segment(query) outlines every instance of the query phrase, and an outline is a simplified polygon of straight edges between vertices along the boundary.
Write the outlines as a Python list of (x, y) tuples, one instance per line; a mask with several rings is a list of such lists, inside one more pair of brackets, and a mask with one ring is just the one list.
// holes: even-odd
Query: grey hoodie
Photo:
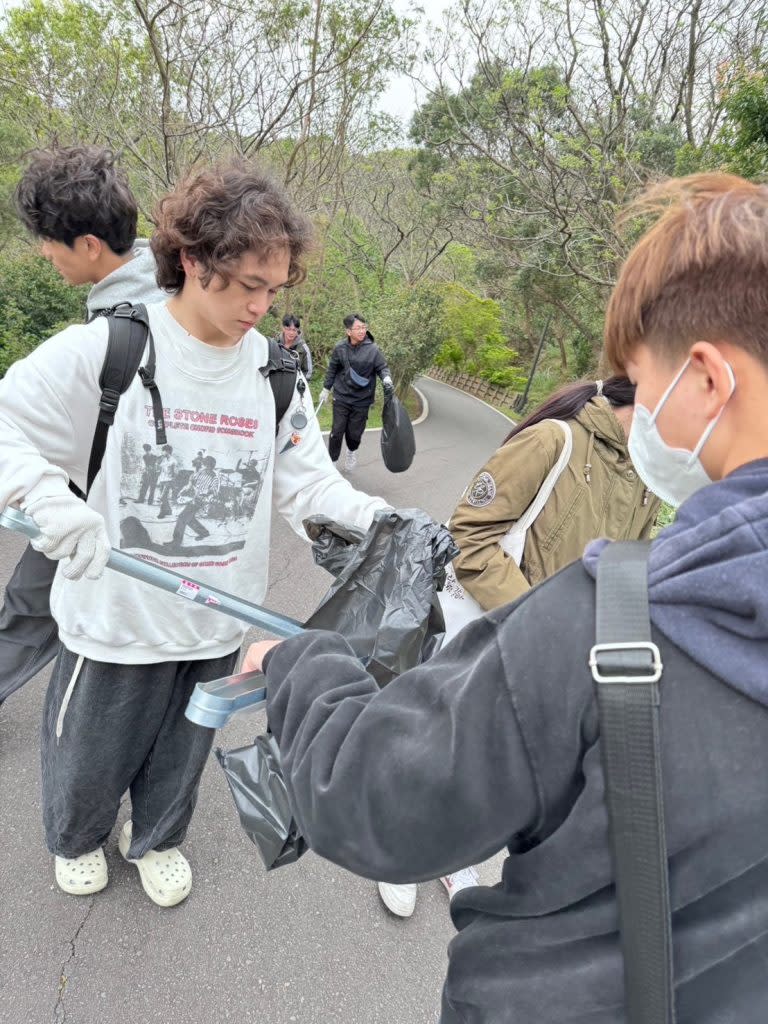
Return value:
[[(598, 718), (588, 657), (595, 630), (595, 580), (578, 561), (510, 605), (473, 622), (432, 661), (403, 674), (380, 692), (341, 635), (313, 631), (277, 646), (266, 660), (269, 723), (280, 745), (287, 783), (299, 826), (313, 850), (361, 875), (395, 882), (424, 881), (482, 860), (505, 847), (508, 853), (498, 885), (464, 890), (452, 900), (451, 913), (459, 934), (452, 943), (441, 1016), (442, 1024), (625, 1024), (622, 969), (604, 796)], [(768, 464), (767, 460), (743, 468), (685, 504), (677, 525), (652, 545), (650, 595), (654, 637), (663, 659), (661, 723), (663, 775), (673, 920), (678, 1024), (763, 1024), (768, 1018), (768, 721), (765, 704), (768, 591)]]
[(138, 239), (134, 242), (133, 258), (118, 268), (91, 288), (87, 300), (87, 308), (89, 317), (100, 310), (109, 309), (122, 302), (141, 303), (145, 305), (167, 300), (170, 295), (158, 287), (155, 274), (155, 261), (148, 240)]

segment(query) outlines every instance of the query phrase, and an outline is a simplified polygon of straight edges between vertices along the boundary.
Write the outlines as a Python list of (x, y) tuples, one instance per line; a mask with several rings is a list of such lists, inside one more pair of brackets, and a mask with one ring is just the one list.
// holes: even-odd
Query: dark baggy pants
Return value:
[[(42, 798), (44, 827), (49, 852), (75, 858), (104, 844), (115, 824), (123, 792), (131, 790), (133, 833), (129, 856), (137, 859), (149, 851), (175, 847), (183, 841), (196, 803), (200, 779), (216, 732), (193, 724), (183, 716), (195, 684), (233, 673), (239, 652), (214, 659), (137, 665), (119, 665), (83, 659), (61, 646), (46, 697), (42, 731)], [(69, 701), (62, 718), (62, 704), (69, 690)]]
[(353, 453), (359, 448), (369, 414), (370, 406), (348, 406), (334, 400), (332, 427), (328, 445), (330, 457), (334, 463), (338, 460), (341, 451), (342, 441), (346, 440), (347, 449)]
[(50, 612), (50, 591), (58, 563), (27, 546), (6, 588), (4, 605), (0, 614), (0, 703), (21, 687), (52, 661), (58, 650), (58, 630)]

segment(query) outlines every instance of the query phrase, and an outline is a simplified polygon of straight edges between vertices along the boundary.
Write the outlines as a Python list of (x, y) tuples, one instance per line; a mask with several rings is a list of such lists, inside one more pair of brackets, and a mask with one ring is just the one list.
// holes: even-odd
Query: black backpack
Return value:
[[(99, 403), (99, 414), (93, 438), (88, 468), (87, 487), (88, 492), (101, 466), (106, 447), (108, 432), (114, 421), (120, 398), (131, 384), (137, 373), (151, 395), (157, 446), (167, 443), (162, 400), (154, 378), (156, 361), (154, 344), (145, 307), (139, 304), (122, 303), (112, 308), (97, 311), (92, 318), (103, 316), (107, 318), (109, 329), (107, 349), (99, 380), (102, 391)], [(269, 361), (259, 370), (270, 382), (276, 407), (276, 431), (291, 402), (297, 385), (298, 369), (296, 361), (273, 339), (269, 341)], [(144, 366), (140, 365), (148, 341), (149, 345), (147, 362)], [(81, 496), (80, 491), (70, 486)]]

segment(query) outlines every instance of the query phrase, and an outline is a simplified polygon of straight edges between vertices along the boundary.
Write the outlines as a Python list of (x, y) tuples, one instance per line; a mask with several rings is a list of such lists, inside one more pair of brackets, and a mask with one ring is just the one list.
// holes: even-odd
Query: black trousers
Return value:
[(370, 406), (349, 406), (334, 400), (332, 428), (329, 439), (329, 453), (333, 463), (338, 460), (341, 451), (342, 441), (346, 440), (347, 449), (353, 453), (359, 448), (369, 415)]
[(123, 792), (130, 789), (133, 829), (130, 857), (139, 858), (151, 849), (162, 850), (182, 843), (196, 803), (200, 780), (216, 731), (190, 723), (183, 714), (196, 684), (233, 673), (240, 651), (213, 659), (134, 665), (112, 664), (83, 659), (61, 646), (46, 696), (41, 743), (43, 820), (49, 852), (75, 858), (103, 844), (114, 826)]
[(58, 563), (27, 546), (6, 588), (4, 605), (0, 611), (0, 704), (46, 666), (56, 655), (59, 646), (57, 626), (50, 613), (50, 591)]

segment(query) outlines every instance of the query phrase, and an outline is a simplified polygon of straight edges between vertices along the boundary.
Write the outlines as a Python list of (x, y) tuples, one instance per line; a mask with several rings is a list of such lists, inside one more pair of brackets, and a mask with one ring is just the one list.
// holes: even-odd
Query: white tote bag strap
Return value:
[(556, 423), (564, 431), (565, 443), (556, 462), (548, 474), (534, 500), (499, 543), (502, 550), (520, 566), (527, 532), (543, 509), (571, 457), (573, 446), (572, 427), (565, 421), (552, 419), (543, 422)]

